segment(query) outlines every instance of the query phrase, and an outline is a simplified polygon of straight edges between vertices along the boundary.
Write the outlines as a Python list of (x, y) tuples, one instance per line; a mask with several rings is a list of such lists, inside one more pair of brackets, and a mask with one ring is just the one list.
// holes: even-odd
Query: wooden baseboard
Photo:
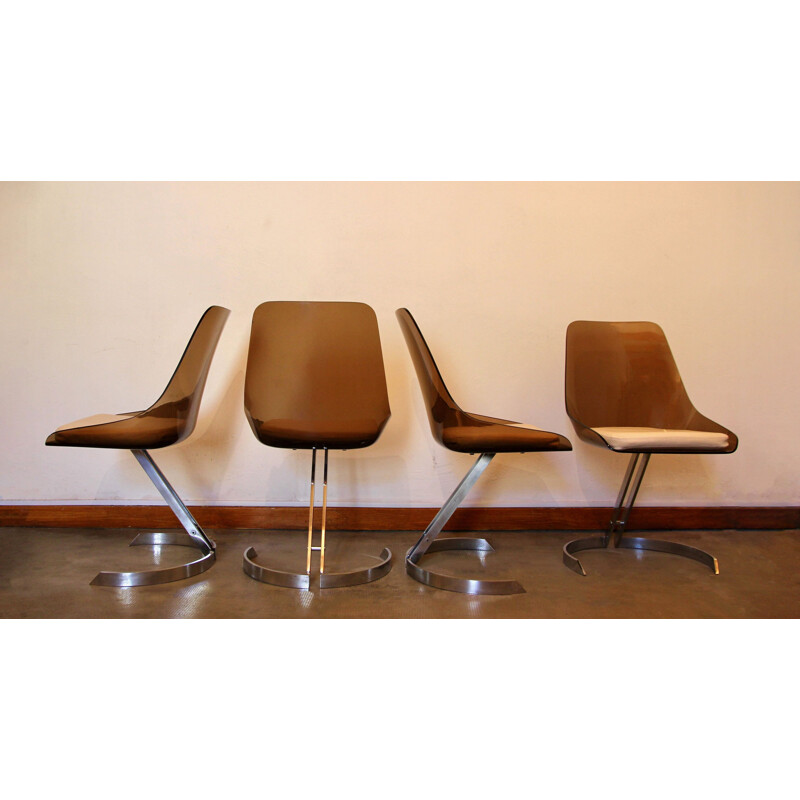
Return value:
[[(779, 530), (800, 528), (800, 507), (788, 506), (744, 507), (634, 507), (628, 527), (635, 530)], [(32, 527), (139, 528), (178, 528), (178, 523), (167, 506), (81, 505), (0, 505), (0, 526)], [(480, 531), (503, 530), (566, 530), (583, 531), (602, 530), (608, 523), (612, 509), (599, 507), (521, 507), (487, 508), (458, 508), (445, 530)], [(306, 529), (309, 522), (306, 507), (200, 506), (189, 509), (200, 524), (207, 529)], [(328, 509), (327, 526), (329, 530), (370, 531), (424, 530), (436, 512), (435, 508), (388, 508), (335, 507)]]

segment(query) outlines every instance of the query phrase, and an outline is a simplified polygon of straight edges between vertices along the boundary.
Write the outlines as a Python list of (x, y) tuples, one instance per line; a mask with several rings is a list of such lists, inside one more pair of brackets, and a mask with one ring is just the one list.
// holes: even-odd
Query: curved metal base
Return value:
[[(646, 550), (669, 553), (693, 559), (708, 566), (715, 574), (719, 574), (719, 568), (717, 559), (708, 553), (697, 548), (682, 544), (660, 540), (649, 539), (640, 537), (622, 537), (615, 547), (623, 549)], [(563, 550), (563, 564), (584, 577), (586, 574), (580, 562), (573, 554), (587, 549), (606, 549), (608, 541), (606, 537), (600, 536), (574, 540), (564, 545)]]
[(320, 588), (337, 588), (368, 583), (380, 579), (390, 572), (392, 565), (392, 553), (389, 548), (384, 547), (379, 557), (380, 561), (377, 565), (368, 568), (346, 572), (336, 573), (320, 573)]
[(215, 563), (216, 556), (212, 541), (212, 548), (206, 546), (204, 542), (185, 533), (175, 532), (166, 533), (150, 532), (142, 532), (131, 541), (129, 546), (148, 545), (154, 546), (169, 545), (187, 546), (198, 549), (203, 553), (202, 557), (186, 564), (149, 570), (132, 572), (120, 572), (100, 571), (89, 585), (129, 587), (160, 584), (184, 579), (197, 575), (207, 570)]
[(259, 564), (255, 563), (254, 559), (258, 556), (254, 547), (249, 547), (243, 555), (243, 571), (250, 577), (256, 580), (273, 585), (309, 590), (310, 584), (310, 577), (308, 573), (292, 573), (265, 567)]
[(573, 540), (565, 544), (562, 550), (562, 558), (564, 565), (582, 576), (587, 576), (580, 562), (572, 553), (590, 549), (605, 549), (607, 546), (607, 537), (599, 536)]
[[(408, 575), (423, 584), (440, 589), (468, 594), (505, 595), (525, 593), (525, 589), (515, 580), (470, 579), (460, 578), (435, 572), (419, 566), (422, 556), (406, 558), (406, 570)], [(438, 539), (432, 541), (423, 555), (439, 551), (458, 550), (468, 550), (486, 552), (491, 552), (495, 549), (485, 539), (468, 537), (452, 537), (454, 538)]]
[[(384, 548), (379, 556), (380, 562), (376, 565), (363, 569), (338, 573), (320, 573), (320, 588), (337, 588), (362, 584), (372, 582), (385, 576), (391, 570), (392, 554), (390, 548)], [(270, 568), (257, 564), (254, 560), (257, 556), (256, 550), (252, 546), (245, 551), (243, 558), (243, 570), (250, 577), (265, 583), (289, 588), (310, 589), (310, 575), (306, 573), (292, 573)]]

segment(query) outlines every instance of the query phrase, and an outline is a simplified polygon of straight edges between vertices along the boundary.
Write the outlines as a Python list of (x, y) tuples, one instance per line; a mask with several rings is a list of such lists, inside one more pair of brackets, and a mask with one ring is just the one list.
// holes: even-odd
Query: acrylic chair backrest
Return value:
[(402, 307), (395, 312), (409, 350), (423, 396), (431, 430), (435, 440), (443, 444), (442, 430), (446, 427), (457, 425), (463, 416), (463, 412), (449, 393), (429, 348), (419, 328), (410, 312)]
[(230, 313), (229, 309), (218, 306), (212, 306), (206, 310), (197, 325), (167, 386), (158, 400), (136, 419), (144, 425), (147, 420), (172, 419), (176, 421), (176, 439), (170, 443), (181, 441), (189, 436), (194, 429), (211, 362), (223, 328)]
[(363, 446), (365, 437), (377, 436), (391, 415), (377, 319), (371, 306), (356, 302), (270, 301), (258, 306), (253, 315), (245, 382), (244, 412), (259, 439), (274, 421), (274, 428), (288, 425), (295, 431), (304, 430), (313, 438), (314, 431), (333, 430), (345, 450), (349, 431), (355, 437), (349, 446)]
[(568, 326), (566, 340), (565, 393), (567, 412), (576, 426), (590, 428), (608, 426), (643, 427), (727, 431), (698, 412), (689, 399), (663, 330), (653, 322), (623, 322), (575, 321)]

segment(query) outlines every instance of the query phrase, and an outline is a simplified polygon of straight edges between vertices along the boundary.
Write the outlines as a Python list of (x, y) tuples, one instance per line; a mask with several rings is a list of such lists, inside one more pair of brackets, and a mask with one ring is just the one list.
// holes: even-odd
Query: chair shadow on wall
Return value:
[[(195, 433), (190, 441), (181, 442), (162, 454), (161, 459), (170, 472), (182, 473), (183, 494), (199, 496), (212, 501), (219, 496), (220, 482), (226, 473), (237, 446), (237, 431), (244, 377), (243, 361), (247, 351), (243, 349), (242, 356), (229, 371), (229, 377), (220, 380), (221, 385), (228, 385), (216, 407), (207, 404), (204, 408), (207, 412), (200, 417)], [(118, 464), (105, 475), (98, 492), (101, 496), (109, 496), (123, 484), (132, 484), (140, 479), (132, 464), (121, 456)], [(210, 466), (213, 460), (214, 464), (213, 473), (202, 466)]]
[(217, 406), (209, 416), (206, 424), (189, 446), (185, 455), (185, 463), (196, 462), (214, 466), (213, 472), (194, 469), (191, 471), (195, 484), (195, 493), (210, 501), (218, 500), (222, 482), (237, 448), (238, 440), (246, 431), (241, 422), (241, 406), (244, 382), (244, 369), (246, 358), (246, 349), (242, 347), (222, 384), (227, 385)]

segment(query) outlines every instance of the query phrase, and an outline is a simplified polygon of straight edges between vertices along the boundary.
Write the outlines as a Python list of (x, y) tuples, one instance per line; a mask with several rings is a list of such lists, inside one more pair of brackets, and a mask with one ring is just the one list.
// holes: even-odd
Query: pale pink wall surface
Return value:
[(197, 431), (186, 443), (154, 454), (186, 502), (202, 504), (306, 504), (308, 455), (264, 447), (253, 438), (242, 412), (242, 390), (250, 317), (257, 303), (272, 299), (360, 300), (374, 306), (380, 325), (393, 415), (379, 443), (364, 451), (333, 455), (329, 502), (344, 505), (430, 506), (442, 503), (472, 461), (432, 443), (408, 353), (393, 314), (402, 305), (415, 314), (455, 398), (470, 411), (511, 418), (563, 433), (574, 442), (574, 453), (499, 456), (468, 499), (472, 505), (606, 505), (614, 496), (626, 459), (577, 442), (563, 404), (564, 331), (572, 319), (651, 319), (664, 327), (696, 407), (740, 435), (740, 450), (729, 456), (666, 456), (654, 458), (639, 502), (654, 505), (783, 505), (797, 502), (800, 460), (792, 434), (797, 414), (800, 324), (795, 306), (800, 292), (800, 183), (290, 183), (0, 183), (1, 366), (4, 443), (0, 453), (0, 502), (156, 502), (155, 492), (128, 453), (44, 447), (44, 439), (56, 426), (90, 413), (129, 411), (144, 407), (160, 394), (202, 310), (214, 303), (233, 309), (211, 372)]

